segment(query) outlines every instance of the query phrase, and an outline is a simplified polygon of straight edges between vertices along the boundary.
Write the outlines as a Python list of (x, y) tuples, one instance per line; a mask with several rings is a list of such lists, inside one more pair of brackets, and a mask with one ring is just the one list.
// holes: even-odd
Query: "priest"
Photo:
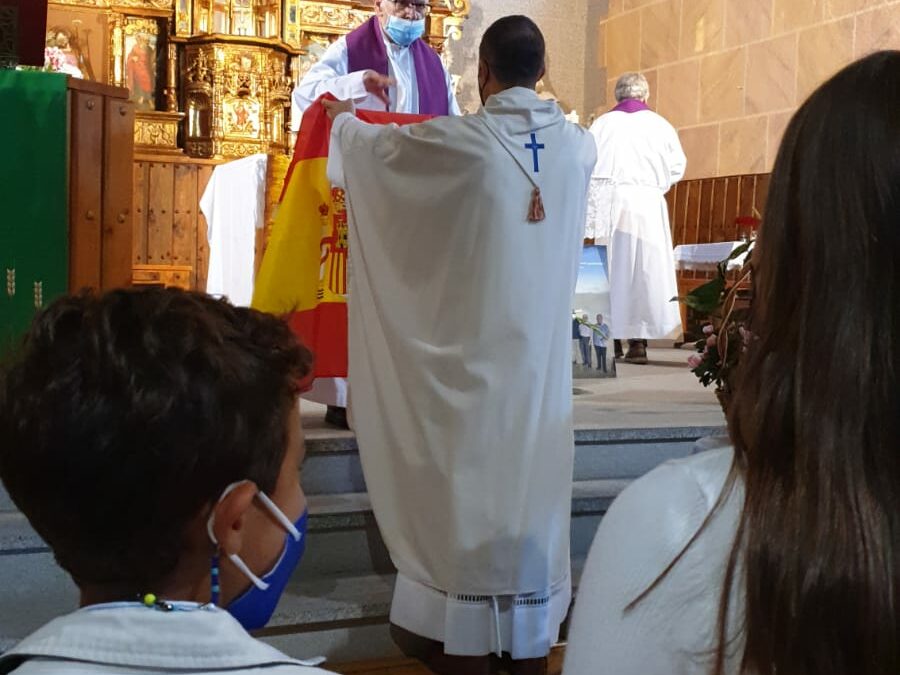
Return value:
[[(436, 115), (459, 115), (460, 111), (448, 73), (437, 54), (423, 39), (426, 18), (431, 8), (429, 0), (375, 0), (375, 15), (363, 25), (332, 43), (318, 62), (314, 64), (293, 92), (292, 120), (298, 130), (302, 113), (319, 97), (328, 93), (340, 99), (351, 99), (358, 108), (404, 113)], [(325, 421), (340, 428), (348, 428), (346, 409), (348, 394), (347, 381), (341, 378), (319, 378), (305, 397), (328, 405)]]
[(593, 123), (591, 131), (597, 143), (598, 161), (592, 177), (586, 236), (608, 246), (611, 304), (610, 323), (618, 357), (620, 339), (630, 340), (625, 362), (647, 364), (647, 339), (677, 338), (682, 333), (679, 306), (670, 300), (678, 294), (667, 206), (663, 195), (685, 174), (686, 159), (676, 131), (669, 122), (648, 107), (649, 87), (646, 78), (638, 73), (627, 73), (620, 77), (615, 88), (616, 106)]
[(367, 125), (353, 116), (350, 102), (325, 102), (334, 120), (329, 170), (332, 180), (346, 188), (350, 224), (350, 359), (354, 420), (368, 489), (381, 531), (398, 571), (391, 613), (395, 638), (406, 653), (422, 658), (435, 673), (489, 673), (491, 654), (511, 660), (511, 673), (542, 673), (571, 598), (569, 544), (573, 450), (570, 311), (582, 246), (587, 189), (597, 150), (587, 131), (566, 121), (557, 103), (540, 99), (533, 89), (544, 72), (545, 43), (539, 28), (525, 16), (508, 16), (491, 25), (481, 43), (478, 82), (483, 108), (468, 117), (447, 117), (405, 127)]
[(436, 53), (423, 39), (426, 17), (431, 11), (430, 0), (375, 0), (375, 16), (354, 31), (337, 39), (310, 69), (293, 92), (294, 111), (292, 115), (298, 125), (302, 113), (323, 94), (329, 93), (340, 99), (351, 99), (359, 108), (404, 113), (439, 115), (460, 114), (449, 74)]

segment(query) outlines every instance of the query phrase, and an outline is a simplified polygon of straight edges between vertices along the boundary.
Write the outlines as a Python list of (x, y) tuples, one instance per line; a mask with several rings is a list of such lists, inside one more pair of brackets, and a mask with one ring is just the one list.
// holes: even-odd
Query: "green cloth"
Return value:
[[(68, 291), (68, 162), (67, 77), (61, 74), (29, 71), (0, 70), (0, 158), (3, 168), (0, 178), (0, 358), (19, 341), (35, 313), (35, 282), (42, 283), (43, 305)], [(7, 286), (8, 270), (15, 271), (15, 294), (10, 296)]]

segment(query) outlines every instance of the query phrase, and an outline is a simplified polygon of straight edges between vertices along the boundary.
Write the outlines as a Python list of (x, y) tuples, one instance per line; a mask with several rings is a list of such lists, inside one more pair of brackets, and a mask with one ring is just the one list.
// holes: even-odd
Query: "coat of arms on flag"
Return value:
[[(348, 214), (343, 190), (331, 186), (326, 174), (331, 123), (318, 100), (304, 114), (291, 166), (287, 174), (268, 244), (255, 285), (252, 306), (256, 309), (285, 317), (294, 332), (315, 355), (314, 378), (347, 377), (347, 335)], [(356, 115), (364, 121), (375, 124), (406, 124), (424, 121), (428, 116), (399, 114), (359, 110)]]

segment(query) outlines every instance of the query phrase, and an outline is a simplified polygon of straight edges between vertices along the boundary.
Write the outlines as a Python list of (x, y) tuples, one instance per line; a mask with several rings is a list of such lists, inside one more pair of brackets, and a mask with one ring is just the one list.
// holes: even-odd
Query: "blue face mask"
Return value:
[[(308, 518), (308, 509), (304, 511), (296, 522), (292, 523), (267, 495), (259, 491), (256, 496), (286, 530), (285, 544), (280, 557), (272, 569), (261, 577), (256, 576), (236, 553), (229, 555), (229, 560), (253, 583), (246, 591), (231, 602), (225, 609), (248, 631), (264, 627), (271, 618), (288, 582), (304, 553)], [(213, 588), (213, 604), (217, 604), (218, 596), (218, 570), (214, 563), (212, 580)], [(217, 544), (212, 528), (213, 516), (208, 520), (208, 533), (213, 542)], [(224, 496), (235, 486), (229, 486), (223, 495)]]
[(385, 30), (389, 37), (397, 44), (403, 47), (407, 47), (424, 35), (425, 29), (425, 19), (411, 20), (404, 19), (394, 16), (389, 16)]

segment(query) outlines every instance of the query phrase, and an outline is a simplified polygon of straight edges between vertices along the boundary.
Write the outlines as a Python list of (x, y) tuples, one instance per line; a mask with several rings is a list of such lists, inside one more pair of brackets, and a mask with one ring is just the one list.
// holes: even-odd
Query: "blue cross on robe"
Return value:
[(536, 133), (532, 132), (531, 135), (531, 143), (524, 146), (527, 149), (531, 149), (533, 154), (534, 170), (535, 174), (539, 172), (539, 151), (545, 149), (545, 144), (539, 144), (536, 138)]

